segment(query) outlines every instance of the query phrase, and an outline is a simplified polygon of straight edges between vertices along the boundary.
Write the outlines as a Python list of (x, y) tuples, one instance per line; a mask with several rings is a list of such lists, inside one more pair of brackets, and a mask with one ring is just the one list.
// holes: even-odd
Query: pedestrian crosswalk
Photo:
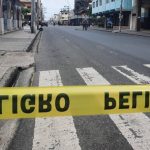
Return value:
[[(77, 130), (74, 124), (73, 117), (56, 117), (52, 118), (35, 118), (35, 124), (33, 141), (33, 145), (32, 150), (45, 150), (49, 149), (62, 150), (78, 150), (82, 149), (77, 133)], [(150, 149), (150, 118), (143, 113), (137, 113), (135, 114), (112, 115), (109, 115), (110, 119), (114, 122), (115, 126), (119, 129), (121, 133), (134, 150), (146, 150)], [(79, 75), (86, 85), (110, 85), (110, 82), (104, 77), (100, 71), (98, 71), (93, 67), (89, 67), (85, 68), (75, 68)], [(126, 65), (121, 66), (112, 66), (111, 68), (116, 72), (130, 80), (136, 84), (150, 84), (150, 77), (139, 73), (132, 69)], [(63, 86), (63, 77), (61, 77), (61, 70), (49, 70), (47, 71), (41, 71), (39, 74), (39, 86)], [(143, 67), (150, 69), (150, 64), (144, 64)]]
[[(60, 150), (80, 150), (79, 141), (77, 136), (75, 126), (74, 128), (73, 118), (71, 117), (56, 117), (52, 118), (39, 118), (35, 119), (34, 137), (33, 144), (33, 150), (47, 150), (51, 149)], [(52, 70), (50, 71), (44, 71), (40, 72), (39, 82), (39, 86), (63, 86), (63, 85), (59, 71), (60, 70)]]
[(80, 75), (87, 85), (109, 85), (109, 82), (101, 75), (93, 68), (92, 67), (90, 68), (78, 68), (76, 69)]
[(150, 64), (144, 64), (144, 66), (150, 68)]
[(150, 77), (148, 77), (142, 74), (140, 74), (137, 72), (131, 69), (127, 66), (113, 66), (112, 68), (121, 74), (129, 79), (133, 82), (137, 84), (150, 84)]

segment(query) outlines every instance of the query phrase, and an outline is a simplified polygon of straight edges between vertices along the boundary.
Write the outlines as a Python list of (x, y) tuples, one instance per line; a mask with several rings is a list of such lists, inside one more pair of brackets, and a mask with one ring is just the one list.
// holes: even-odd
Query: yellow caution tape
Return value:
[(0, 88), (0, 119), (24, 118), (46, 117), (67, 116), (97, 115), (106, 114), (114, 114), (129, 113), (146, 112), (150, 112), (150, 85), (136, 85), (134, 86), (94, 86), (58, 87), (42, 87), (20, 88)]

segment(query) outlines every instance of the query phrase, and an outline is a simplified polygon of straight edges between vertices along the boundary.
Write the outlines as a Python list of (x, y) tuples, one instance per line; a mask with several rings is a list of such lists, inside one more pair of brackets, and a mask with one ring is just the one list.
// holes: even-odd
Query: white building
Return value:
[[(122, 23), (121, 23), (125, 28), (133, 30), (137, 30), (137, 26), (139, 29), (140, 27), (143, 29), (150, 29), (150, 0), (111, 0), (92, 0), (92, 14), (96, 16), (100, 16), (105, 18), (105, 24), (108, 18), (113, 24), (113, 26), (119, 26), (119, 20), (121, 5), (121, 1), (122, 3), (122, 14), (123, 18), (122, 19)], [(138, 9), (138, 14), (137, 12)], [(141, 1), (141, 5), (140, 3)], [(137, 6), (138, 4), (138, 8)]]
[[(137, 17), (139, 17), (140, 18), (141, 26), (142, 29), (150, 29), (150, 0), (142, 0), (141, 6), (141, 10), (139, 11), (141, 11), (141, 15)], [(130, 28), (131, 30), (135, 30), (136, 28), (136, 16), (137, 18), (136, 10), (137, 0), (132, 0), (132, 8), (130, 20)]]
[(53, 23), (54, 21), (57, 25), (60, 20), (60, 14), (54, 14), (54, 16), (52, 20)]
[(65, 10), (61, 10), (59, 15), (60, 17), (60, 24), (65, 25), (67, 25), (69, 22), (69, 11), (68, 11), (64, 9)]

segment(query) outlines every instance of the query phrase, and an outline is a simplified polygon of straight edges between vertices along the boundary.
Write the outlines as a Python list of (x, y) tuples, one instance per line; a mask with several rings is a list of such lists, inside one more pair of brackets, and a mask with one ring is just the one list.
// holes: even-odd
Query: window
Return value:
[(95, 2), (93, 2), (93, 8), (95, 8)]
[(102, 3), (102, 0), (99, 0), (99, 4), (101, 7)]
[(106, 3), (109, 3), (109, 0), (106, 0)]
[(98, 7), (98, 0), (96, 0), (96, 7)]

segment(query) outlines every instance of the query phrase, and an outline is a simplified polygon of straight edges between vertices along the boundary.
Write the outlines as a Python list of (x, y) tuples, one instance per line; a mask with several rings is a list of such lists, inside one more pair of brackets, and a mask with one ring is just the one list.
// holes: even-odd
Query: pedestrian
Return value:
[(88, 21), (86, 15), (84, 13), (84, 17), (82, 21), (83, 30), (87, 30), (88, 26)]
[(111, 17), (107, 18), (107, 24), (106, 28), (110, 28), (108, 29), (113, 28), (113, 23), (111, 18), (109, 18)]
[(87, 30), (88, 26), (88, 21), (85, 17), (82, 22), (83, 30)]

